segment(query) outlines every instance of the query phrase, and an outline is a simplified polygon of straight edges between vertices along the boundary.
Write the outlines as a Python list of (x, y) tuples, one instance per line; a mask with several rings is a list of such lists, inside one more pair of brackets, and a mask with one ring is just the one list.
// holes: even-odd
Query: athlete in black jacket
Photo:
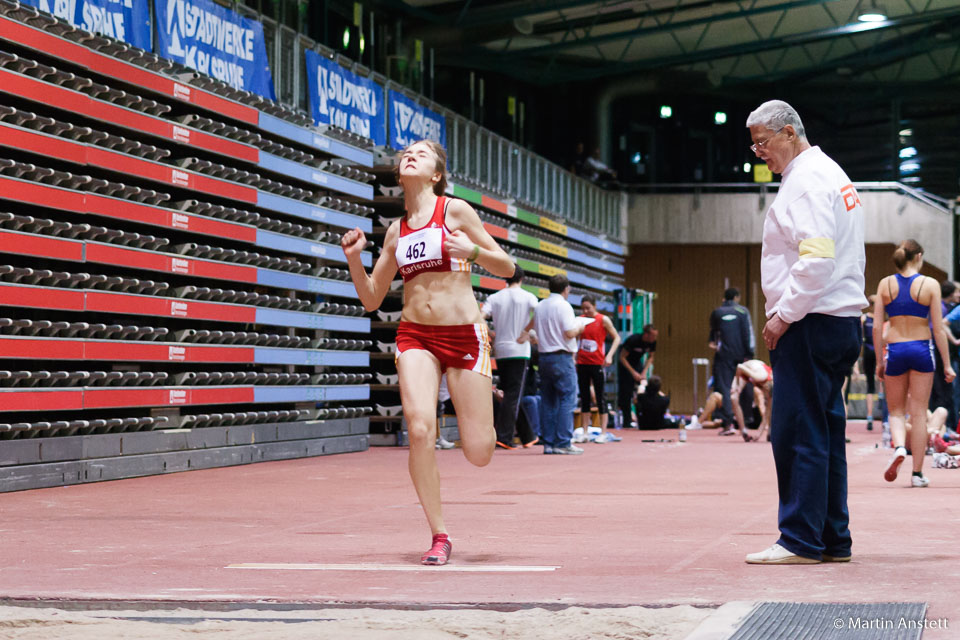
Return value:
[[(730, 395), (730, 388), (738, 364), (754, 357), (755, 341), (751, 318), (748, 310), (739, 304), (740, 294), (738, 289), (731, 287), (725, 291), (723, 304), (712, 312), (710, 318), (710, 327), (709, 346), (716, 351), (713, 366), (713, 390), (721, 393), (723, 397), (722, 407), (714, 416), (721, 419), (729, 426), (734, 424), (734, 420)], [(733, 434), (732, 427), (728, 431)]]

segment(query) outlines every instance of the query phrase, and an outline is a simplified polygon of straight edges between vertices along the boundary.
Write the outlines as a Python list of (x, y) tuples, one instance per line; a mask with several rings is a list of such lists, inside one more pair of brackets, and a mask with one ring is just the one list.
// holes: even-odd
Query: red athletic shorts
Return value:
[(410, 349), (420, 349), (428, 351), (438, 359), (443, 373), (449, 367), (470, 370), (492, 378), (491, 353), (487, 325), (483, 323), (460, 325), (425, 325), (401, 320), (397, 333), (397, 359), (404, 352)]

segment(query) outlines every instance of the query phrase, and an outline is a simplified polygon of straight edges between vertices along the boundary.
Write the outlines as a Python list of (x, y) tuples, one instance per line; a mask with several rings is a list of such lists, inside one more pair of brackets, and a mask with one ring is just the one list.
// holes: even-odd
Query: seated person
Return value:
[[(960, 444), (951, 441), (945, 437), (946, 431), (946, 422), (948, 415), (947, 409), (943, 407), (938, 407), (933, 412), (927, 411), (927, 428), (929, 440), (929, 447), (933, 448), (936, 453), (947, 453), (951, 455), (960, 455)], [(912, 426), (907, 422), (907, 430), (908, 438)]]
[(648, 379), (646, 387), (643, 392), (637, 395), (636, 404), (638, 428), (643, 430), (671, 428), (676, 428), (679, 422), (677, 418), (666, 416), (670, 400), (670, 396), (662, 392), (662, 379), (655, 375)]
[[(925, 424), (928, 436), (928, 448), (933, 450), (937, 453), (945, 452), (951, 455), (960, 455), (960, 446), (956, 443), (951, 442), (944, 436), (946, 432), (946, 421), (948, 417), (948, 410), (943, 407), (938, 407), (933, 411), (927, 410)], [(906, 442), (910, 442), (910, 435), (912, 432), (912, 419), (908, 414), (905, 425), (906, 431)]]
[(699, 414), (691, 416), (690, 425), (686, 428), (691, 429), (702, 429), (723, 427), (725, 423), (722, 419), (713, 419), (713, 412), (717, 410), (722, 405), (723, 397), (721, 393), (715, 391), (710, 393), (706, 404)]
[[(739, 430), (745, 441), (758, 441), (768, 433), (772, 403), (773, 377), (771, 368), (760, 360), (752, 359), (738, 365), (731, 389), (731, 397), (739, 397), (741, 393), (748, 385), (752, 384), (754, 389), (760, 392), (757, 404), (762, 417), (756, 433), (752, 435), (748, 433), (745, 423), (743, 409), (740, 402), (732, 403)], [(731, 426), (730, 432), (723, 435), (731, 435), (738, 431)]]

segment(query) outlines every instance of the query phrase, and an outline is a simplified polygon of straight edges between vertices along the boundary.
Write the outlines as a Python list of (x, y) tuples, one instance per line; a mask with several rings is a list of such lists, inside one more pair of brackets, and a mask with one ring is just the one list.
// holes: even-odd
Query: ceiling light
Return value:
[(528, 18), (522, 17), (513, 19), (512, 23), (514, 28), (519, 33), (523, 35), (531, 35), (534, 30), (534, 22)]
[(727, 114), (722, 111), (717, 111), (714, 115), (714, 121), (716, 125), (724, 125), (727, 121)]
[(904, 148), (899, 151), (899, 158), (904, 159), (914, 158), (917, 154), (917, 150), (914, 146), (910, 146)]
[(899, 132), (899, 136), (904, 137), (909, 137), (913, 135), (913, 131), (912, 128), (904, 128), (906, 129), (901, 129)]
[(883, 7), (875, 0), (865, 1), (861, 0), (858, 10), (858, 20), (861, 22), (875, 23), (876, 22), (882, 22), (887, 20), (887, 14)]
[(673, 113), (672, 107), (669, 105), (660, 105), (660, 117), (663, 119), (667, 119), (672, 117)]

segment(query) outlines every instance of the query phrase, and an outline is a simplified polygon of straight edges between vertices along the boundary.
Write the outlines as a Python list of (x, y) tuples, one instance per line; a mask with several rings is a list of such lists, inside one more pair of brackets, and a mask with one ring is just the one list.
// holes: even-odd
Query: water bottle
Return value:
[[(622, 412), (619, 408), (613, 414), (613, 425), (616, 430), (621, 430), (623, 426), (623, 417)], [(608, 406), (608, 412), (609, 410), (609, 404)]]
[(884, 422), (882, 428), (882, 448), (887, 449), (891, 447), (892, 443), (892, 437), (889, 425), (888, 423)]
[(681, 425), (678, 434), (678, 441), (684, 444), (687, 440), (686, 428), (685, 425)]

